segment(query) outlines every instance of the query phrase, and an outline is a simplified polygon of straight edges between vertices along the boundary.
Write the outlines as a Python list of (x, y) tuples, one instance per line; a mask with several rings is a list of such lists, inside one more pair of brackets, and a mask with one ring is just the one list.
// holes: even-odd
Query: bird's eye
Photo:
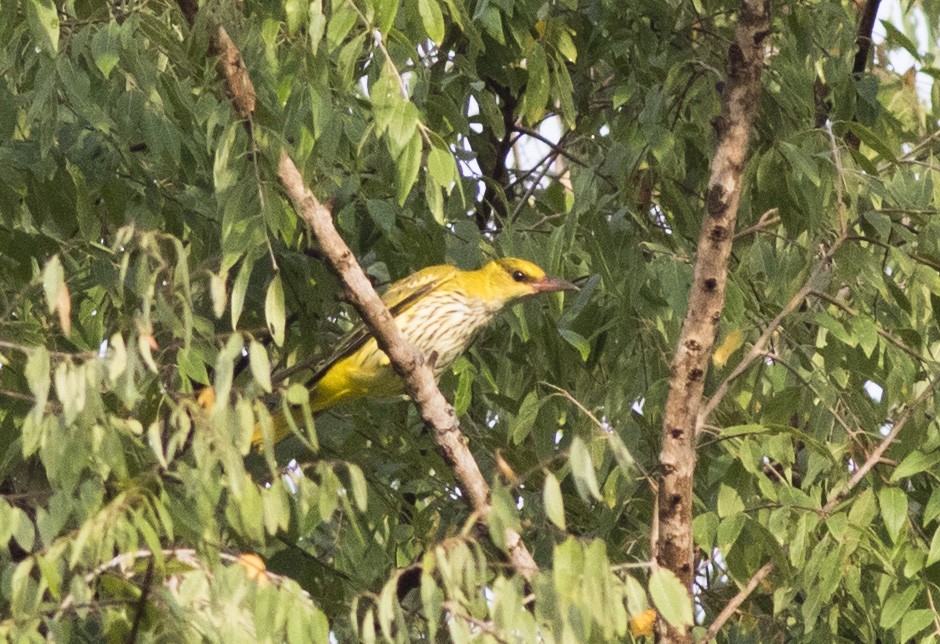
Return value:
[(522, 270), (517, 270), (512, 273), (512, 279), (518, 282), (522, 282), (526, 281), (526, 275)]

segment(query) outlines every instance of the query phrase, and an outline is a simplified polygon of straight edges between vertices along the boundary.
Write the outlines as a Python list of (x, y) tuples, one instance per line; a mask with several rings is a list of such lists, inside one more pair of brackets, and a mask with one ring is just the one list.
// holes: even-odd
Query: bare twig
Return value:
[[(513, 130), (518, 133), (535, 139), (544, 144), (559, 155), (582, 167), (587, 167), (587, 163), (578, 157), (569, 152), (561, 145), (561, 141), (555, 143), (545, 136), (538, 132), (522, 126), (517, 123), (513, 125)], [(562, 139), (565, 138), (563, 134)]]
[[(435, 439), (482, 522), (486, 522), (490, 512), (489, 488), (467, 444), (453, 409), (440, 392), (430, 368), (422, 356), (403, 339), (391, 315), (333, 224), (330, 210), (317, 200), (304, 184), (299, 171), (287, 153), (283, 151), (279, 164), (278, 175), (297, 212), (311, 227), (331, 267), (339, 279), (347, 296), (403, 381), (407, 392), (415, 402), (424, 421), (434, 430)], [(517, 572), (528, 578), (533, 577), (538, 568), (517, 532), (507, 528), (505, 538), (510, 558)]]
[(779, 208), (772, 208), (761, 215), (760, 219), (755, 225), (738, 232), (734, 236), (735, 240), (749, 235), (758, 233), (770, 227), (780, 223), (781, 219), (778, 214)]
[[(665, 404), (660, 462), (662, 480), (659, 490), (659, 535), (657, 551), (658, 564), (676, 573), (686, 587), (690, 587), (694, 576), (692, 529), (692, 484), (695, 466), (695, 436), (706, 372), (724, 302), (727, 275), (752, 123), (757, 109), (765, 50), (764, 41), (769, 34), (769, 0), (741, 0), (735, 43), (729, 47), (727, 77), (723, 93), (721, 115), (714, 121), (718, 134), (718, 144), (713, 158), (705, 202), (706, 208), (699, 239), (688, 309), (672, 364), (668, 396)], [(666, 642), (689, 642), (692, 636), (687, 628), (674, 628), (664, 620), (659, 620), (657, 627), (658, 640)]]
[(145, 611), (153, 580), (153, 575), (155, 564), (155, 558), (151, 557), (148, 561), (145, 575), (142, 583), (140, 596), (137, 603), (135, 614), (131, 629), (126, 638), (127, 644), (135, 644), (142, 619)]
[[(434, 432), (435, 439), (481, 522), (485, 524), (492, 509), (489, 496), (490, 490), (459, 426), (454, 410), (441, 394), (430, 368), (423, 356), (403, 339), (390, 313), (379, 297), (349, 248), (335, 228), (329, 208), (318, 200), (305, 184), (298, 168), (287, 152), (282, 150), (278, 165), (278, 177), (299, 216), (310, 226), (322, 249), (329, 266), (339, 279), (349, 302), (357, 309), (363, 321), (403, 381), (406, 391), (414, 401), (424, 421)], [(220, 46), (231, 47), (222, 51), (223, 75), (239, 116), (246, 117), (254, 108), (254, 89), (247, 74), (226, 73), (225, 61), (236, 60), (235, 71), (245, 71), (238, 51), (229, 39)], [(538, 569), (520, 534), (508, 527), (503, 536), (511, 563), (516, 571), (527, 579), (532, 579)], [(191, 23), (196, 13), (186, 10), (193, 0), (177, 0)], [(244, 115), (241, 106), (251, 106)], [(220, 26), (216, 33), (226, 33)]]
[(934, 395), (936, 382), (931, 380), (926, 383), (922, 392), (906, 405), (889, 432), (882, 440), (876, 448), (853, 474), (840, 491), (833, 495), (819, 512), (824, 519), (842, 502), (852, 489), (859, 484), (873, 467), (881, 461), (884, 454), (913, 415), (914, 411), (923, 403)]
[(731, 618), (741, 605), (754, 590), (770, 573), (774, 568), (774, 562), (771, 561), (762, 566), (748, 581), (744, 587), (727, 603), (713, 622), (709, 627), (704, 637), (699, 640), (700, 643), (708, 642), (716, 637), (719, 631), (730, 618)]

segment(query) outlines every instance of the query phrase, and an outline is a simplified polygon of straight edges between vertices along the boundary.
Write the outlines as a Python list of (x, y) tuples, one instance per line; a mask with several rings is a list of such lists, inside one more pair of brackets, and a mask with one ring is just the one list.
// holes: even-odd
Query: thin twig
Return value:
[(533, 138), (546, 145), (559, 155), (583, 167), (589, 167), (586, 162), (569, 152), (558, 143), (553, 142), (549, 138), (534, 130), (529, 129), (517, 124), (513, 124), (513, 130), (520, 134)]
[(488, 635), (497, 642), (506, 644), (509, 641), (499, 635), (499, 631), (492, 622), (480, 620), (458, 609), (461, 607), (452, 601), (445, 601), (442, 606), (445, 611), (455, 618), (461, 619), (471, 626)]
[(538, 187), (539, 184), (551, 168), (552, 162), (558, 155), (553, 152), (546, 160), (547, 162), (529, 186), (526, 191), (518, 201), (515, 207), (508, 217), (508, 221), (515, 221), (522, 209), (527, 203), (529, 199)]
[(145, 575), (142, 583), (140, 596), (136, 608), (134, 619), (130, 630), (125, 641), (129, 644), (135, 644), (140, 626), (146, 607), (147, 600), (149, 596), (152, 584), (155, 564), (155, 557), (149, 557)]
[(889, 432), (865, 461), (853, 474), (840, 491), (833, 495), (820, 511), (823, 518), (828, 516), (864, 478), (873, 467), (881, 461), (884, 454), (913, 415), (914, 410), (921, 404), (930, 398), (935, 392), (935, 382), (932, 380), (927, 382), (922, 392), (909, 403), (895, 422)]
[(765, 229), (780, 223), (781, 219), (778, 215), (779, 208), (773, 208), (763, 213), (756, 224), (750, 227), (738, 232), (734, 236), (734, 240), (753, 234), (761, 232)]
[(815, 289), (818, 280), (834, 254), (844, 241), (845, 237), (838, 237), (820, 259), (801, 288), (781, 310), (769, 324), (745, 356), (719, 385), (711, 397), (703, 407), (698, 417), (698, 427), (702, 426), (708, 419), (729, 391), (730, 384), (766, 353), (766, 346), (770, 339), (786, 317), (799, 308), (803, 302)]
[(724, 607), (716, 618), (709, 627), (704, 637), (699, 640), (700, 643), (708, 642), (716, 637), (718, 633), (727, 621), (731, 618), (746, 599), (769, 574), (774, 569), (775, 565), (771, 560), (755, 572), (745, 585)]

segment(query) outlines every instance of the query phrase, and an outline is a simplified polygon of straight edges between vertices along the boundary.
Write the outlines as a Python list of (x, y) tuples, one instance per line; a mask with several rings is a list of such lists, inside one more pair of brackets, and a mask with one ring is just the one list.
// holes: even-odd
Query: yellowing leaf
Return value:
[(652, 636), (655, 623), (658, 615), (654, 609), (648, 609), (630, 619), (629, 626), (631, 634), (634, 638), (644, 636)]
[(266, 571), (266, 566), (263, 560), (257, 555), (253, 553), (242, 553), (235, 561), (244, 568), (248, 577), (256, 582), (258, 586), (263, 587), (270, 583)]
[(71, 335), (71, 300), (69, 290), (66, 284), (63, 283), (57, 297), (56, 307), (60, 325), (65, 336)]
[(735, 329), (728, 334), (720, 345), (714, 352), (712, 358), (713, 364), (717, 367), (723, 367), (731, 356), (742, 346), (744, 339), (744, 335), (743, 331), (739, 329)]

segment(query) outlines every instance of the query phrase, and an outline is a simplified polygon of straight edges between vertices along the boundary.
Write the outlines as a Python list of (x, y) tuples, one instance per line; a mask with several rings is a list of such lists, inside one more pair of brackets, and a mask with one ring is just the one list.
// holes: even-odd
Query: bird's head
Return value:
[(488, 297), (496, 304), (500, 306), (512, 300), (540, 293), (576, 289), (575, 285), (562, 279), (547, 276), (544, 270), (529, 261), (517, 258), (502, 258), (490, 262), (480, 269), (486, 287)]

